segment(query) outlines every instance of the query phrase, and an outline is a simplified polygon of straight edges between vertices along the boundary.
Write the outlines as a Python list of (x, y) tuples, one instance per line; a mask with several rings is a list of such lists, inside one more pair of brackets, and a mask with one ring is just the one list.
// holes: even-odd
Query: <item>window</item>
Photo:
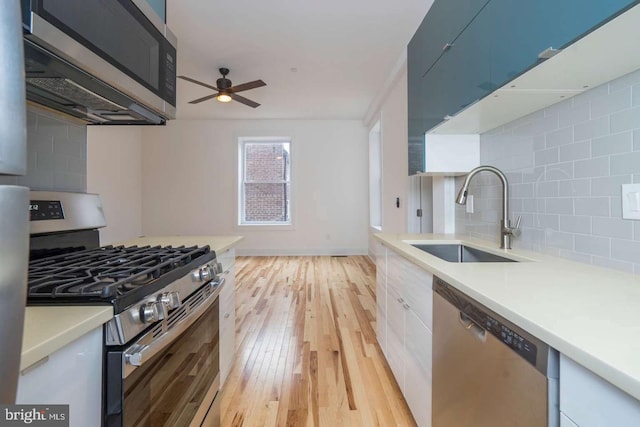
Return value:
[(291, 225), (291, 143), (289, 138), (239, 138), (239, 225)]

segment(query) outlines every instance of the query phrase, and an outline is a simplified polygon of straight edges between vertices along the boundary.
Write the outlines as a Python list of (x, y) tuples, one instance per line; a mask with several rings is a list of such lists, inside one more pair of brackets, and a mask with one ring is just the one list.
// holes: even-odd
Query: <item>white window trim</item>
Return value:
[(294, 215), (296, 211), (294, 204), (295, 197), (294, 190), (295, 175), (293, 162), (290, 162), (290, 194), (289, 217), (289, 222), (263, 222), (243, 223), (244, 211), (244, 193), (243, 189), (244, 157), (244, 147), (246, 143), (270, 143), (289, 142), (289, 152), (292, 159), (293, 157), (293, 147), (292, 138), (287, 136), (277, 137), (266, 137), (262, 136), (258, 137), (237, 137), (237, 168), (236, 203), (237, 210), (236, 215), (235, 228), (244, 230), (251, 229), (286, 230), (294, 230)]

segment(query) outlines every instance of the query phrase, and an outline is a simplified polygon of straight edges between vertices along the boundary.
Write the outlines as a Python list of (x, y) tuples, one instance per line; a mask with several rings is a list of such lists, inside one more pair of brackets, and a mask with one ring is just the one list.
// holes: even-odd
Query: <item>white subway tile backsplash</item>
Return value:
[(636, 241), (628, 240), (616, 239), (612, 239), (611, 244), (611, 254), (612, 258), (619, 260), (626, 261), (634, 263), (640, 263), (640, 242)]
[(577, 216), (561, 215), (559, 218), (559, 230), (570, 233), (587, 234), (591, 234), (591, 227), (592, 217), (588, 216)]
[(560, 216), (552, 214), (538, 214), (534, 215), (531, 215), (532, 220), (530, 226), (545, 229), (549, 229), (557, 231), (560, 231)]
[(575, 197), (580, 196), (587, 196), (591, 195), (591, 179), (587, 178), (580, 179), (559, 181), (559, 196), (571, 196)]
[(590, 118), (590, 103), (582, 103), (570, 107), (567, 105), (569, 108), (562, 110), (558, 112), (559, 122), (559, 127), (562, 128), (576, 124), (588, 121)]
[(607, 135), (610, 131), (609, 116), (605, 116), (596, 119), (574, 125), (574, 141), (581, 141), (595, 138)]
[(631, 98), (632, 92), (630, 88), (621, 90), (596, 98), (591, 101), (591, 119), (611, 114), (631, 107)]
[(535, 184), (534, 191), (534, 195), (537, 197), (555, 197), (559, 196), (559, 181), (542, 181), (544, 182), (539, 182)]
[(587, 141), (577, 143), (565, 145), (559, 147), (560, 153), (559, 157), (560, 161), (569, 161), (585, 159), (589, 158), (591, 155), (591, 143)]
[(570, 260), (583, 263), (587, 263), (587, 264), (591, 263), (591, 259), (592, 257), (590, 255), (582, 254), (571, 251), (562, 250), (559, 252), (559, 256)]
[(574, 238), (576, 252), (605, 257), (609, 257), (611, 242), (609, 238), (594, 236), (576, 234)]
[(632, 179), (631, 175), (619, 175), (617, 176), (603, 177), (591, 179), (591, 196), (619, 196), (621, 191), (621, 185), (624, 184), (632, 183)]
[(628, 109), (611, 115), (611, 133), (617, 133), (640, 128), (640, 106)]
[(634, 263), (613, 260), (609, 258), (605, 258), (596, 256), (593, 256), (591, 263), (598, 266), (614, 269), (629, 273), (634, 273)]
[(636, 70), (609, 83), (610, 91), (612, 93), (617, 91), (626, 89), (637, 84), (640, 84), (640, 70)]
[(591, 142), (591, 156), (596, 157), (610, 155), (614, 154), (631, 152), (633, 147), (633, 133), (630, 131), (615, 134), (593, 139)]
[(575, 215), (588, 215), (593, 217), (602, 216), (608, 217), (610, 214), (610, 201), (608, 197), (594, 197), (590, 198), (577, 198), (571, 199), (575, 201)]
[(592, 222), (592, 234), (598, 236), (626, 239), (633, 234), (633, 225), (630, 221), (617, 218), (593, 217)]
[(522, 171), (522, 183), (531, 182), (535, 182), (544, 177), (545, 171), (545, 167), (538, 167), (534, 168), (527, 168)]
[(576, 161), (574, 165), (574, 177), (578, 178), (605, 176), (609, 175), (609, 157), (599, 157), (585, 160)]
[(565, 180), (574, 178), (574, 162), (565, 162), (563, 163), (559, 163), (546, 166), (545, 173), (545, 180)]
[(614, 218), (622, 218), (622, 201), (621, 197), (610, 197), (610, 216)]
[(546, 134), (546, 147), (549, 148), (572, 143), (574, 139), (573, 136), (573, 127), (571, 126), (550, 132)]
[(533, 197), (534, 193), (534, 184), (530, 183), (526, 183), (524, 184), (516, 184), (510, 185), (510, 193), (511, 197), (518, 198), (528, 198)]
[(625, 174), (633, 174), (640, 173), (640, 152), (633, 152), (622, 154), (614, 155), (610, 157), (610, 169), (612, 175)]
[(573, 250), (574, 248), (574, 234), (569, 233), (565, 233), (551, 230), (546, 230), (545, 237), (546, 235), (546, 245), (556, 249)]
[[(514, 215), (523, 215), (523, 234), (513, 242), (515, 247), (548, 253), (577, 261), (640, 274), (640, 221), (622, 220), (620, 186), (625, 183), (640, 183), (640, 70), (481, 135), (481, 163), (493, 165), (508, 173), (510, 184), (511, 207)], [(474, 236), (494, 241), (498, 237), (501, 202), (499, 183), (492, 176), (477, 182), (476, 214), (456, 215), (456, 221), (461, 224), (458, 230)]]
[[(574, 213), (574, 198), (547, 198), (546, 201), (546, 213), (555, 214), (566, 214), (570, 215)], [(607, 216), (608, 214), (608, 204), (607, 206)]]
[(66, 121), (55, 115), (37, 109), (27, 108), (27, 150), (28, 168), (26, 176), (18, 178), (19, 184), (35, 189), (46, 190), (75, 191), (82, 192), (86, 191), (86, 126), (82, 126)]

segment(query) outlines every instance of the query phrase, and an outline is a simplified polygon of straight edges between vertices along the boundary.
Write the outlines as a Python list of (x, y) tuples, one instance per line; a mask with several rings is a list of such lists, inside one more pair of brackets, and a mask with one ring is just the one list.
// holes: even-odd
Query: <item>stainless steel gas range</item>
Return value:
[(219, 425), (219, 293), (224, 281), (220, 276), (222, 270), (215, 253), (207, 246), (180, 247), (162, 246), (99, 246), (98, 228), (105, 225), (100, 199), (97, 195), (53, 192), (31, 192), (31, 255), (29, 265), (28, 304), (83, 305), (110, 304), (116, 316), (104, 326), (103, 391), (103, 426), (199, 426), (206, 417), (208, 424)]

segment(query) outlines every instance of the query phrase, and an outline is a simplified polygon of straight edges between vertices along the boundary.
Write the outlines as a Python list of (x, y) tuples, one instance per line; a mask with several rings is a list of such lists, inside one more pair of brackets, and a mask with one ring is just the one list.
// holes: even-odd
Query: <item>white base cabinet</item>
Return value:
[(102, 394), (102, 348), (103, 342), (102, 325), (50, 355), (48, 359), (28, 367), (20, 374), (19, 378), (16, 402), (20, 404), (69, 404), (69, 425), (73, 427), (100, 426), (102, 410), (101, 402)]
[(235, 249), (230, 249), (217, 255), (218, 261), (222, 264), (225, 281), (220, 294), (220, 386), (223, 386), (231, 370), (235, 356), (235, 253)]
[(387, 344), (386, 340), (387, 334), (386, 328), (387, 328), (386, 314), (387, 306), (387, 276), (386, 272), (387, 254), (386, 248), (380, 241), (375, 241), (374, 252), (376, 264), (376, 303), (377, 307), (376, 312), (376, 334), (378, 342), (384, 354), (387, 355)]
[[(391, 250), (386, 250), (386, 310), (378, 314), (377, 323), (386, 322), (386, 329), (382, 329), (381, 325), (377, 325), (378, 342), (386, 342), (385, 356), (400, 387), (417, 424), (421, 427), (431, 426), (432, 354), (432, 275)], [(377, 276), (377, 290), (381, 291), (380, 280)], [(386, 331), (386, 337), (380, 337), (381, 331)], [(379, 304), (378, 311), (382, 311)], [(377, 275), (380, 270), (378, 266)]]
[(592, 372), (565, 356), (560, 354), (560, 399), (561, 427), (605, 427), (640, 426), (640, 402)]

